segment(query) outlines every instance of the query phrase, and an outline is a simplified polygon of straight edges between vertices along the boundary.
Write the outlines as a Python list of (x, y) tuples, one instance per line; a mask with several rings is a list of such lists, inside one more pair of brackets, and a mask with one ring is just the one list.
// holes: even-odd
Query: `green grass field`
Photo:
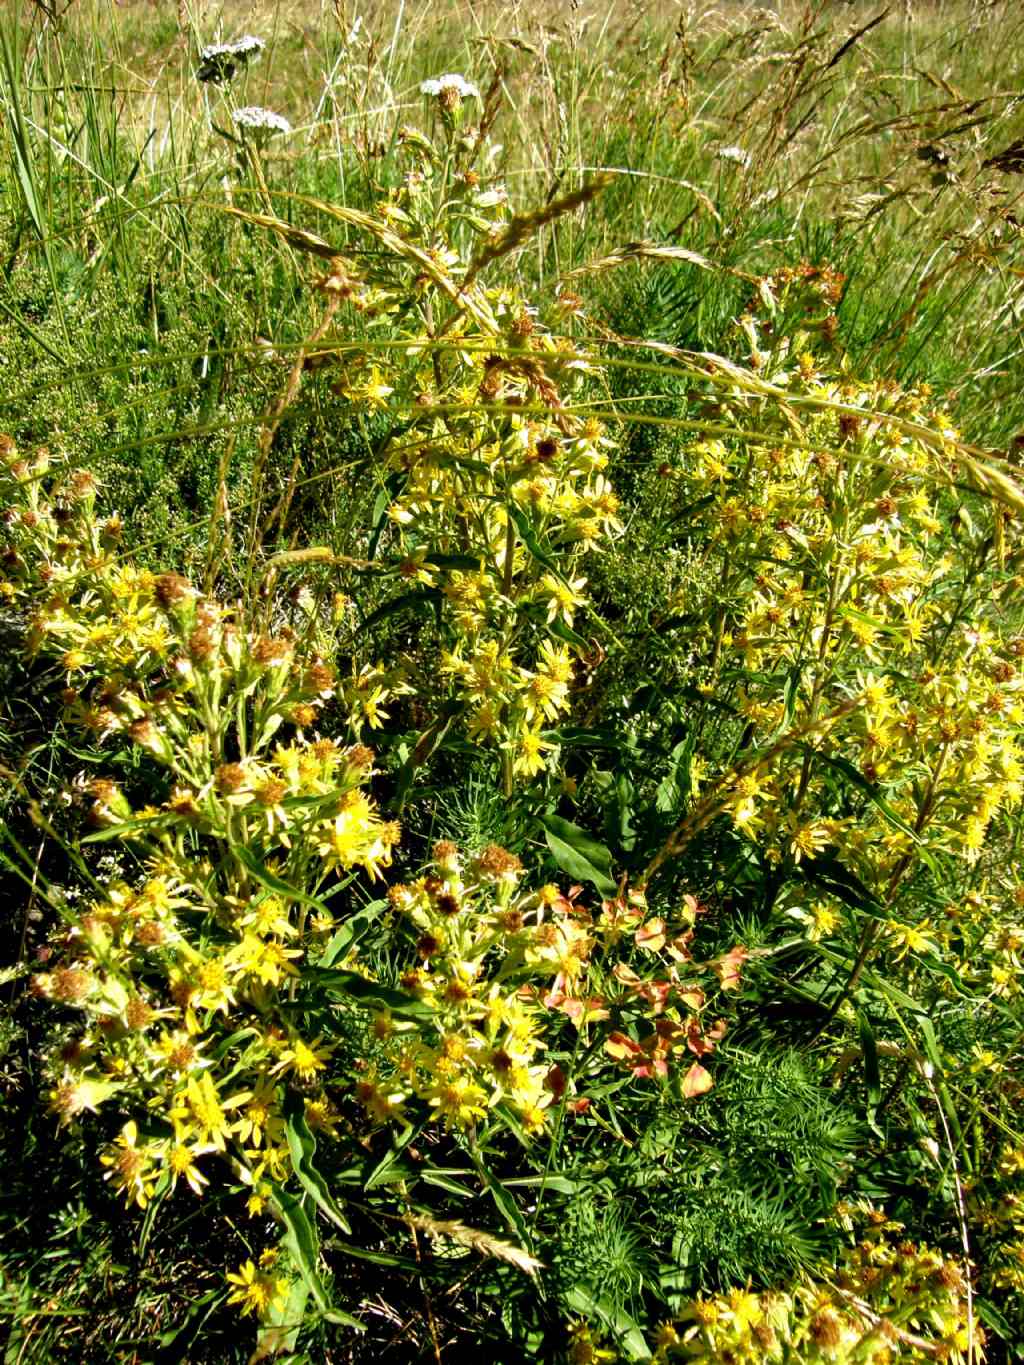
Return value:
[(1024, 868), (1021, 864), (1024, 449), (1024, 11), (1012, 0), (749, 5), (691, 0), (189, 4), (14, 0), (0, 15), (0, 671), (0, 878), (0, 1309), (6, 1362), (388, 1362), (766, 1362), (1013, 1361), (1024, 1351)]

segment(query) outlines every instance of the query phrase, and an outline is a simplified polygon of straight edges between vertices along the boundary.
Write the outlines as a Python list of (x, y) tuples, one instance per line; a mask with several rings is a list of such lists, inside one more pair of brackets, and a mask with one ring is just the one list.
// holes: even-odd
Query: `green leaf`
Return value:
[(402, 1160), (405, 1149), (423, 1128), (424, 1124), (416, 1126), (411, 1125), (395, 1137), (391, 1148), (375, 1166), (363, 1183), (364, 1192), (368, 1192), (380, 1185), (411, 1177), (418, 1177), (418, 1171), (414, 1173)]
[(294, 1091), (288, 1091), (284, 1107), (284, 1112), (287, 1140), (293, 1169), (299, 1182), (328, 1218), (345, 1232), (351, 1232), (351, 1228), (329, 1189), (324, 1178), (315, 1165), (316, 1141), (305, 1119), (304, 1104), (302, 1097)]
[[(226, 1297), (226, 1292), (222, 1289), (212, 1289), (193, 1302), (180, 1320), (172, 1327), (163, 1332), (158, 1339), (159, 1345), (163, 1348), (171, 1347), (180, 1337), (195, 1337), (203, 1323), (213, 1314)], [(176, 1354), (176, 1358), (184, 1360), (188, 1357)]]
[(588, 729), (570, 726), (566, 726), (548, 732), (551, 738), (564, 747), (605, 749), (619, 752), (629, 748), (629, 743), (619, 730), (611, 726), (601, 729)]
[(428, 1184), (436, 1186), (457, 1197), (465, 1199), (474, 1197), (474, 1192), (452, 1178), (451, 1174), (443, 1170), (425, 1169), (421, 1173), (421, 1178)]
[(881, 1100), (881, 1086), (880, 1071), (876, 1038), (869, 1019), (864, 1012), (859, 1012), (859, 1020), (860, 1042), (864, 1064), (867, 1102), (867, 1120), (872, 1129), (877, 1132), (876, 1117), (877, 1107)]
[(585, 651), (589, 649), (587, 640), (569, 627), (564, 621), (557, 617), (551, 621), (545, 623), (545, 627), (549, 633), (580, 650)]
[(370, 614), (361, 624), (363, 629), (367, 629), (404, 610), (422, 611), (427, 608), (435, 608), (443, 601), (443, 594), (436, 588), (424, 588), (403, 594), (389, 600)]
[(540, 1174), (510, 1179), (506, 1178), (503, 1182), (507, 1188), (515, 1188), (519, 1187), (530, 1188), (539, 1186), (568, 1196), (578, 1194), (581, 1188), (581, 1183), (556, 1174)]
[(1006, 1319), (992, 1303), (985, 1299), (976, 1296), (974, 1300), (974, 1306), (979, 1316), (986, 1326), (999, 1335), (1008, 1346), (1013, 1339), (1014, 1333)]
[(344, 956), (352, 945), (379, 916), (387, 908), (388, 902), (382, 899), (372, 902), (346, 920), (330, 939), (324, 949), (318, 963), (321, 968), (331, 967), (339, 958)]
[(594, 839), (578, 826), (553, 814), (546, 814), (541, 817), (547, 843), (557, 865), (576, 880), (591, 882), (603, 896), (610, 897), (616, 895), (617, 885), (612, 875), (612, 854), (605, 846)]
[(523, 542), (537, 561), (556, 576), (560, 582), (566, 582), (552, 550), (541, 544), (525, 511), (514, 503), (508, 503), (505, 508), (514, 523)]
[(367, 559), (374, 560), (382, 533), (388, 524), (388, 509), (408, 479), (406, 471), (397, 471), (388, 477), (379, 491), (371, 514), (372, 530), (367, 549)]
[(434, 1011), (429, 1004), (404, 991), (369, 980), (355, 972), (331, 969), (311, 968), (302, 972), (302, 986), (321, 990), (335, 998), (349, 1001), (363, 1008), (388, 1010), (396, 1016), (414, 1019), (430, 1017)]
[(337, 1238), (332, 1238), (330, 1244), (331, 1250), (339, 1250), (342, 1254), (374, 1264), (398, 1269), (406, 1273), (423, 1273), (423, 1268), (415, 1260), (383, 1252), (368, 1250), (358, 1246), (346, 1243)]
[(595, 1299), (583, 1285), (577, 1283), (566, 1296), (566, 1302), (571, 1309), (589, 1318), (600, 1320), (616, 1334), (617, 1342), (631, 1360), (639, 1361), (651, 1360), (651, 1353), (639, 1324), (623, 1309), (617, 1307), (605, 1298)]
[(328, 909), (321, 900), (295, 887), (267, 870), (252, 851), (246, 845), (236, 844), (231, 846), (235, 857), (258, 883), (288, 900), (298, 901), (311, 907), (326, 917), (331, 918)]
[(480, 573), (482, 566), (482, 560), (480, 556), (462, 554), (442, 553), (428, 550), (425, 556), (425, 562), (436, 568), (444, 570), (457, 570)]
[(397, 810), (401, 812), (417, 770), (428, 761), (445, 740), (455, 720), (464, 710), (463, 702), (449, 702), (445, 703), (438, 718), (420, 735), (399, 773), (396, 795)]
[(801, 862), (799, 870), (803, 876), (852, 908), (864, 911), (875, 918), (884, 917), (885, 911), (877, 898), (854, 873), (847, 868), (834, 856), (826, 854)]
[(320, 1314), (325, 1320), (361, 1331), (366, 1330), (359, 1320), (332, 1305), (317, 1268), (319, 1241), (315, 1226), (310, 1219), (300, 1199), (278, 1185), (273, 1187), (271, 1206), (285, 1229), (282, 1242), (309, 1291)]
[(300, 1277), (294, 1280), (285, 1301), (270, 1308), (266, 1321), (258, 1330), (256, 1348), (246, 1365), (254, 1365), (258, 1362), (287, 1351), (293, 1351), (296, 1346), (310, 1292), (308, 1284)]
[(528, 1227), (516, 1201), (505, 1185), (494, 1176), (481, 1158), (477, 1163), (477, 1171), (490, 1193), (494, 1202), (509, 1228), (516, 1233), (523, 1247), (528, 1251), (532, 1251), (532, 1241)]
[(132, 832), (143, 829), (151, 831), (164, 828), (173, 823), (174, 816), (160, 817), (147, 816), (116, 822), (83, 837), (80, 842), (84, 844), (103, 843), (118, 839), (130, 840)]

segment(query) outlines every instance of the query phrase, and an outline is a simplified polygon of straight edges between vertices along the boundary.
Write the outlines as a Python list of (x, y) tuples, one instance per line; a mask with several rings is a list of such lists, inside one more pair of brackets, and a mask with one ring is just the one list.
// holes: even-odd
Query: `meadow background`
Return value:
[[(0, 1309), (7, 1362), (310, 1360), (673, 1360), (1017, 1360), (1024, 1349), (1024, 1259), (1019, 707), (1024, 308), (1024, 14), (1012, 0), (925, 4), (439, 3), (18, 4), (0, 15), (0, 429), (4, 434), (2, 1015), (0, 1019)], [(221, 901), (191, 941), (231, 963), (236, 994), (199, 996), (224, 1089), (263, 1094), (282, 1165), (252, 1208), (272, 1138), (248, 1126), (233, 1165), (189, 1096), (130, 1049), (181, 1002), (144, 967), (105, 959), (84, 907), (134, 895), (159, 854), (173, 886), (293, 908), (300, 928), (259, 928), (281, 952), (267, 974), (236, 955)], [(422, 1008), (442, 884), (525, 939), (492, 969), (495, 990), (546, 963), (545, 916), (563, 915), (579, 942), (536, 996), (530, 1100), (500, 1085), (479, 1113), (431, 1091), (455, 1018)], [(199, 796), (237, 812), (204, 826), (167, 791), (190, 785), (143, 724), (175, 661), (144, 662), (73, 622), (112, 622), (126, 563), (201, 671), (190, 585), (252, 634), (253, 673), (207, 701), (199, 732), (227, 736)], [(355, 853), (308, 826), (327, 868), (314, 879), (287, 844), (272, 857), (261, 797), (224, 772), (261, 687), (299, 732), (373, 748), (343, 769), (374, 803)], [(211, 1180), (201, 1194), (107, 1165), (134, 1113), (171, 1126)], [(54, 963), (124, 982), (77, 1032)], [(329, 682), (288, 691), (258, 650), (269, 638), (333, 671)], [(251, 34), (265, 44), (257, 60), (200, 80), (203, 49)], [(449, 279), (480, 290), (472, 317), (439, 328)], [(137, 814), (180, 813), (184, 832), (143, 848)], [(477, 88), (454, 112), (420, 84), (456, 72)], [(249, 105), (282, 115), (290, 130), (265, 137), (232, 117)], [(93, 1060), (118, 1092), (62, 1101)], [(414, 1064), (390, 1055), (393, 1019), (427, 1039)], [(241, 1034), (255, 1018), (276, 1034), (257, 1057)], [(381, 1099), (411, 1069), (406, 1112)], [(224, 1276), (250, 1264), (264, 1298)], [(299, 1036), (334, 1050), (304, 1065)], [(493, 936), (459, 951), (494, 963)], [(529, 482), (559, 459), (558, 488)]]

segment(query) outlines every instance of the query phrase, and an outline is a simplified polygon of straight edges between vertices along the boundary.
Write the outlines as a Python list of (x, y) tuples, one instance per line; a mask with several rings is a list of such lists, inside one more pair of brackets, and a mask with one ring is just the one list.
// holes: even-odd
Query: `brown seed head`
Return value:
[(476, 865), (479, 874), (486, 879), (499, 880), (516, 878), (523, 870), (522, 862), (518, 857), (496, 844), (490, 844), (477, 856)]
[(356, 744), (346, 749), (345, 754), (345, 759), (348, 766), (358, 771), (367, 772), (372, 768), (375, 758), (375, 753), (370, 747)]
[(813, 1339), (818, 1346), (825, 1349), (834, 1348), (840, 1344), (841, 1338), (841, 1325), (837, 1315), (832, 1309), (824, 1309), (815, 1315), (810, 1324), (810, 1333)]
[(135, 941), (142, 948), (152, 948), (160, 946), (164, 941), (166, 936), (163, 928), (157, 921), (145, 921), (138, 925), (135, 931)]
[(92, 979), (88, 973), (80, 969), (71, 967), (61, 967), (52, 974), (52, 994), (55, 999), (66, 1004), (77, 1004), (88, 995), (92, 985)]
[(262, 636), (257, 641), (252, 650), (252, 656), (255, 662), (263, 666), (271, 667), (280, 665), (285, 662), (291, 657), (292, 649), (290, 643), (282, 638)]
[(127, 1027), (134, 1031), (142, 1031), (151, 1023), (154, 1016), (154, 1011), (148, 1003), (139, 997), (133, 997), (128, 1003), (125, 1009), (124, 1018)]
[(208, 662), (216, 652), (216, 644), (213, 634), (207, 626), (199, 625), (191, 632), (188, 639), (188, 654), (194, 663), (201, 664)]
[(168, 611), (188, 600), (193, 595), (193, 590), (187, 579), (178, 573), (169, 572), (159, 575), (154, 582), (154, 593), (161, 606)]
[(245, 784), (247, 780), (247, 775), (243, 765), (236, 763), (222, 764), (216, 771), (216, 782), (217, 790), (223, 794), (229, 794), (239, 791)]

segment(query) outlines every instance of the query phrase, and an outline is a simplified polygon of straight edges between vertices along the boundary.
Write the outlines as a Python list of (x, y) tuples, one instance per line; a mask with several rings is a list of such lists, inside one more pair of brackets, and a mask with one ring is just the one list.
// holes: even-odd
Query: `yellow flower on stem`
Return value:
[(244, 1262), (235, 1273), (228, 1272), (226, 1278), (235, 1288), (228, 1294), (228, 1302), (239, 1304), (243, 1315), (252, 1314), (263, 1319), (271, 1309), (284, 1303), (289, 1283), (284, 1277), (272, 1275), (249, 1259)]
[(195, 1164), (195, 1157), (210, 1148), (191, 1148), (180, 1142), (169, 1146), (164, 1155), (165, 1166), (171, 1175), (172, 1186), (176, 1188), (179, 1178), (184, 1178), (195, 1194), (200, 1195), (209, 1182)]
[(545, 574), (540, 582), (540, 591), (548, 599), (547, 622), (552, 623), (559, 617), (570, 627), (573, 623), (575, 611), (587, 602), (580, 590), (586, 586), (586, 579), (561, 580), (550, 574)]
[(184, 1091), (177, 1094), (170, 1116), (180, 1134), (193, 1129), (200, 1142), (221, 1151), (225, 1149), (226, 1139), (238, 1131), (239, 1123), (229, 1121), (225, 1112), (245, 1104), (251, 1097), (251, 1092), (243, 1092), (221, 1102), (209, 1072), (204, 1072), (200, 1079), (190, 1078)]
[(237, 1126), (238, 1142), (249, 1143), (258, 1148), (265, 1140), (272, 1142), (280, 1140), (283, 1135), (283, 1124), (276, 1098), (276, 1084), (271, 1080), (264, 1078), (259, 1081), (240, 1114)]
[(928, 920), (923, 921), (917, 926), (908, 925), (889, 920), (886, 926), (887, 937), (898, 947), (894, 957), (901, 962), (910, 952), (936, 954), (940, 951), (938, 943), (931, 934), (931, 926)]
[(225, 960), (233, 970), (244, 976), (254, 977), (262, 983), (276, 987), (280, 985), (283, 977), (297, 977), (298, 971), (290, 959), (302, 958), (302, 949), (289, 949), (275, 939), (264, 940), (248, 932), (239, 944), (227, 954)]
[(307, 1081), (313, 1078), (317, 1072), (324, 1070), (326, 1062), (334, 1051), (333, 1046), (323, 1044), (322, 1038), (317, 1038), (311, 1045), (296, 1036), (281, 1052), (277, 1063), (271, 1070), (272, 1075), (294, 1073), (301, 1081)]
[(440, 1082), (431, 1087), (427, 1094), (428, 1101), (448, 1127), (470, 1127), (486, 1113), (487, 1094), (481, 1087), (467, 1078), (462, 1077)]
[(512, 747), (513, 763), (513, 770), (518, 776), (533, 777), (545, 769), (545, 752), (555, 748), (554, 744), (543, 739), (538, 730), (527, 730), (519, 735)]
[(139, 1146), (137, 1124), (132, 1120), (125, 1124), (114, 1145), (100, 1156), (101, 1163), (109, 1167), (104, 1179), (112, 1179), (118, 1190), (124, 1194), (129, 1204), (134, 1203), (144, 1209), (151, 1198), (156, 1182), (156, 1176), (152, 1151), (146, 1146)]

